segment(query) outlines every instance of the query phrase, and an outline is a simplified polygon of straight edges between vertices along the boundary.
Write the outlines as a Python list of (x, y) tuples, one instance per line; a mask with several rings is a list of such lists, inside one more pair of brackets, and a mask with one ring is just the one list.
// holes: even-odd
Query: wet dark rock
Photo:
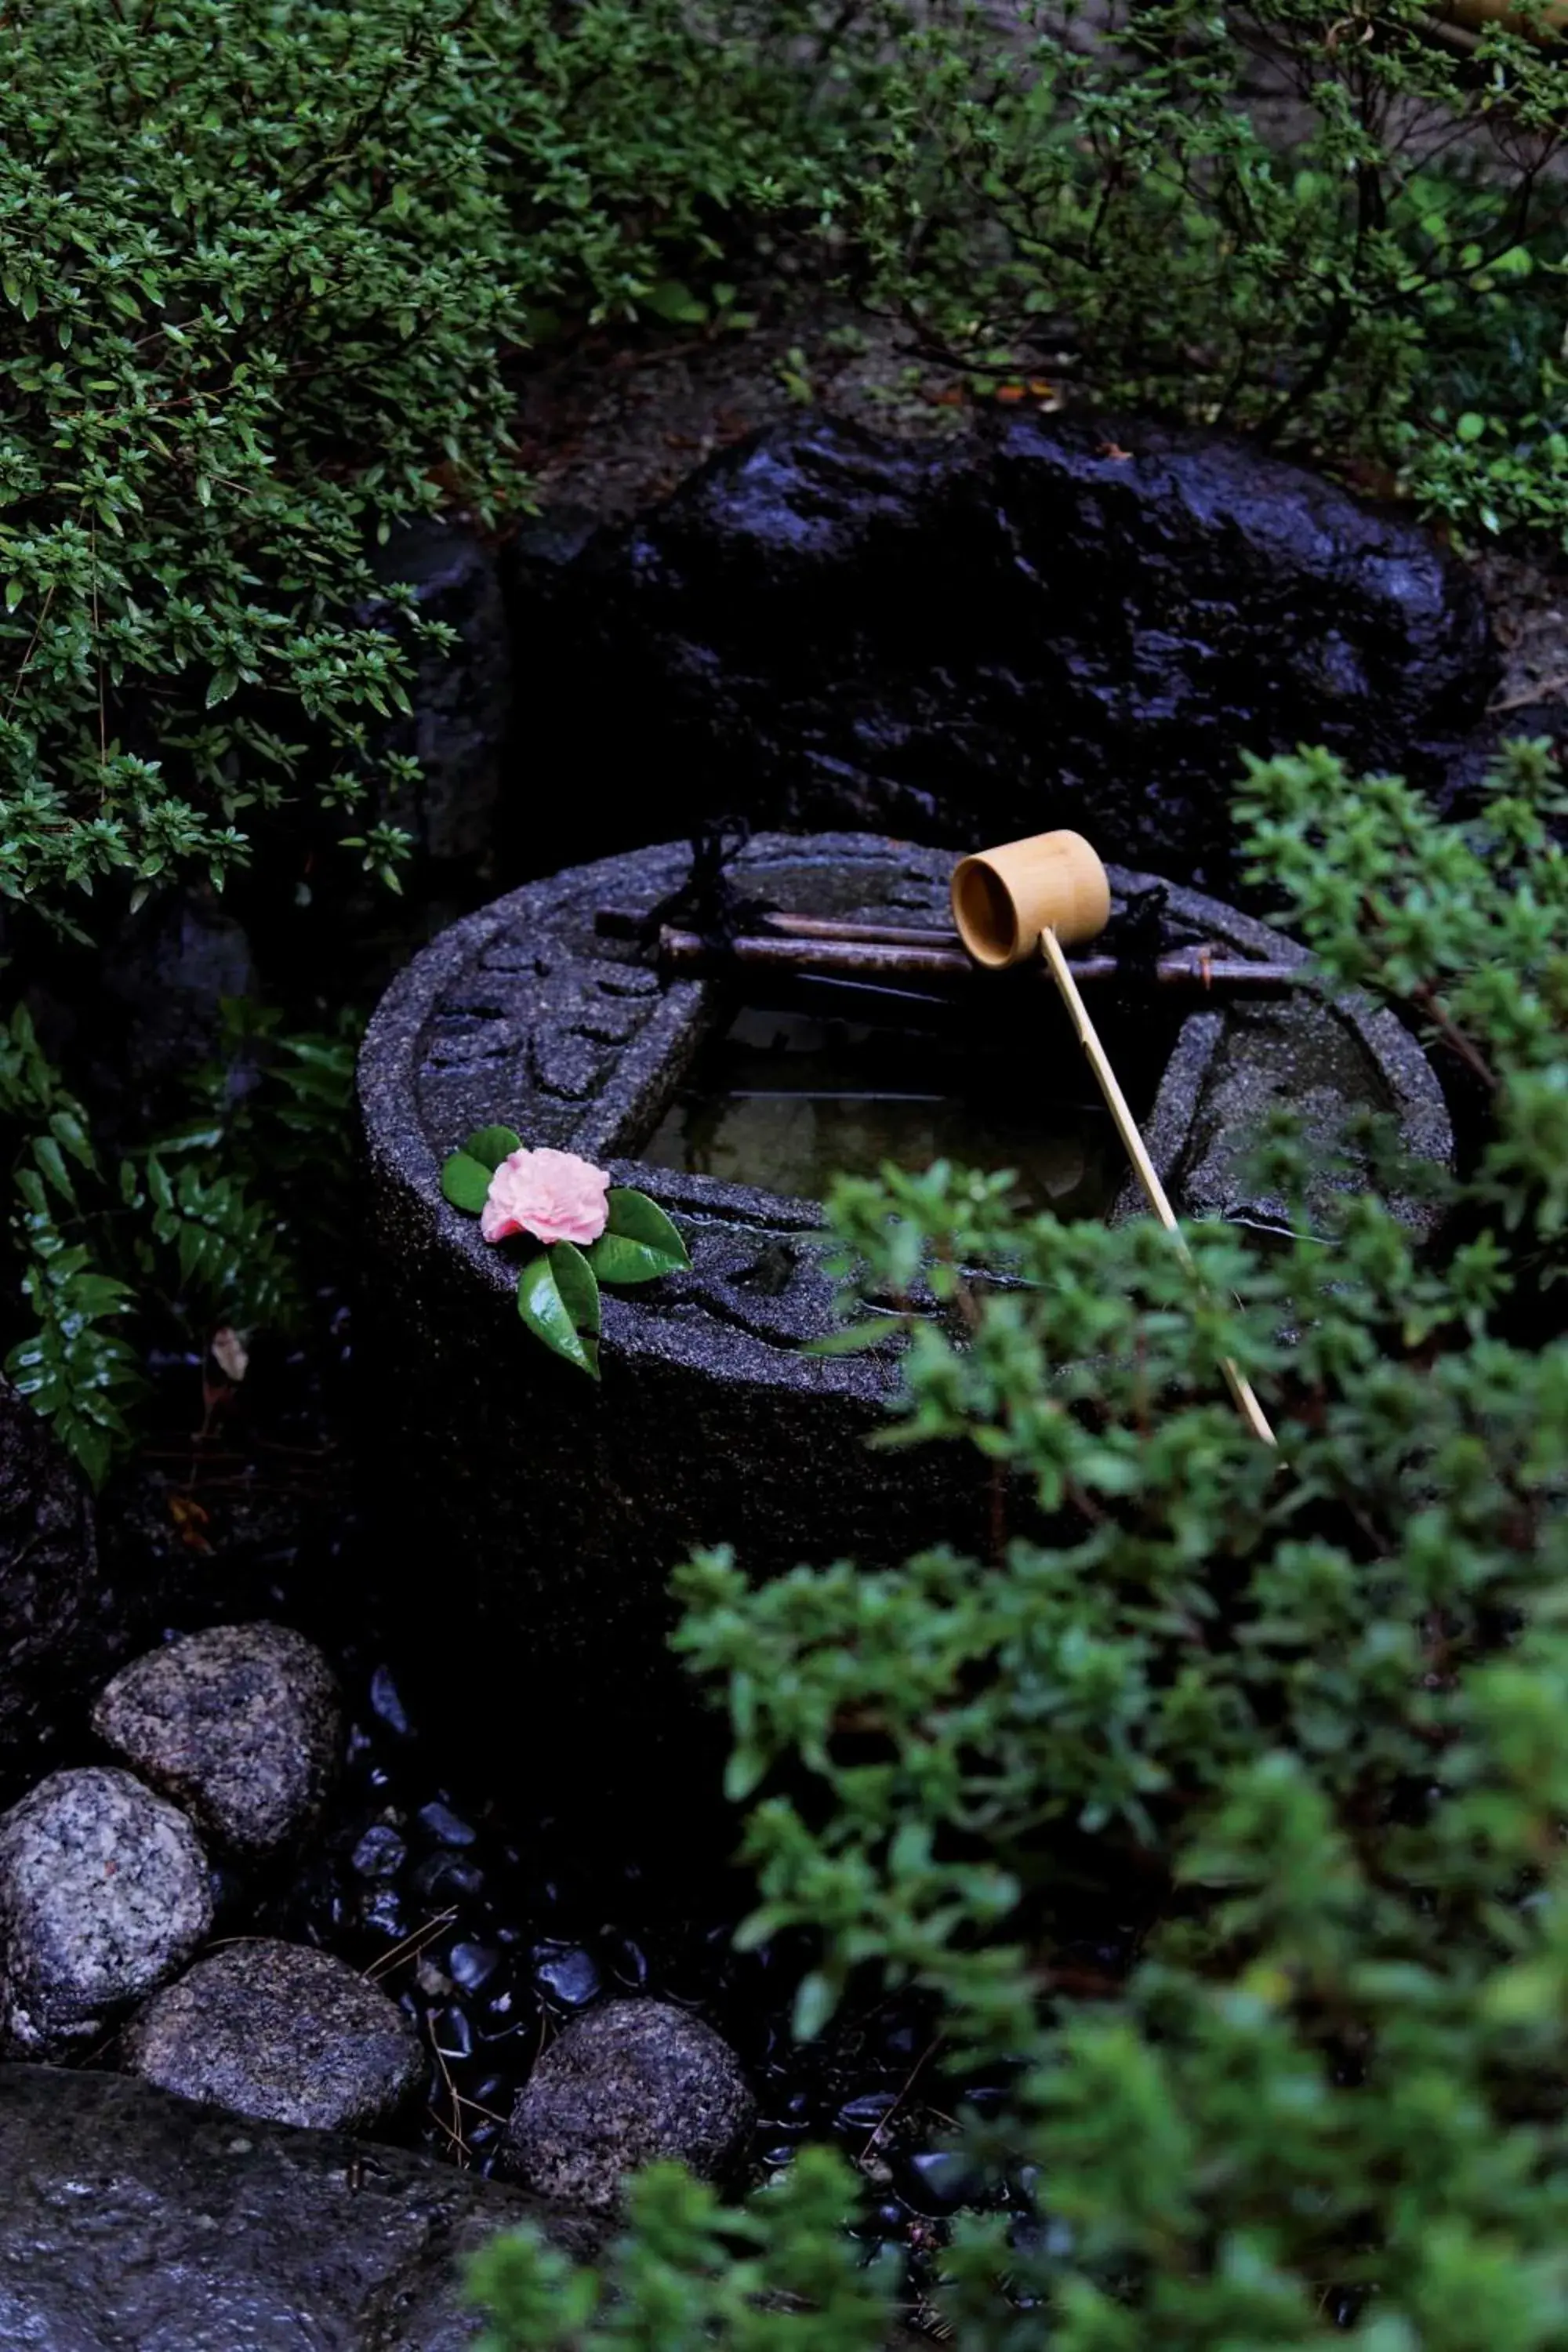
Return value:
[(419, 1895), (431, 1899), (477, 1896), (484, 1890), (484, 1872), (474, 1864), (463, 1862), (448, 1851), (439, 1850), (419, 1865), (414, 1874), (414, 1885)]
[(582, 2008), (595, 1998), (601, 1989), (600, 1970), (592, 1955), (580, 1948), (569, 1948), (563, 1950), (546, 1949), (544, 1956), (537, 1961), (534, 1972), (535, 1983), (546, 1996), (568, 2008)]
[(0, 2343), (56, 2352), (460, 2352), (481, 2325), (461, 2304), (457, 2272), (464, 2258), (498, 2231), (536, 2219), (565, 2252), (591, 2261), (599, 2240), (593, 2225), (546, 2212), (531, 2200), (409, 2152), (206, 2111), (132, 2078), (13, 2064), (0, 2072)]
[(353, 1853), (352, 1866), (360, 1876), (373, 1880), (395, 1878), (400, 1871), (406, 1857), (406, 1843), (396, 1829), (388, 1824), (374, 1824), (359, 1841)]
[(745, 2146), (756, 2115), (751, 2093), (735, 2054), (713, 2030), (674, 2005), (647, 2000), (616, 2000), (575, 2021), (543, 2052), (518, 2101), (508, 2131), (504, 2158), (510, 2170), (540, 2193), (576, 2208), (606, 2211), (616, 2206), (624, 2177), (656, 2158), (679, 2158), (705, 2179), (722, 2179), (732, 2170)]
[(378, 554), (375, 566), (384, 582), (412, 586), (420, 618), (447, 625), (458, 633), (454, 649), (420, 654), (410, 693), (413, 715), (383, 731), (383, 749), (415, 755), (422, 764), (419, 786), (392, 805), (390, 814), (416, 835), (430, 858), (441, 864), (480, 859), (489, 847), (509, 742), (512, 704), (510, 644), (501, 587), (494, 557), (475, 532), (451, 519), (432, 518), (402, 527)]
[(55, 1733), (92, 1669), (100, 1646), (106, 1597), (99, 1566), (92, 1512), (86, 1486), (42, 1420), (8, 1382), (0, 1380), (0, 1780), (26, 1769), (28, 1758)]
[(471, 2025), (465, 2011), (455, 2007), (435, 2014), (429, 2021), (434, 2045), (445, 2057), (467, 2060), (472, 2053), (474, 2037)]
[[(1118, 426), (1115, 441), (1092, 425), (1016, 418), (952, 445), (889, 440), (826, 418), (782, 426), (720, 455), (651, 514), (572, 553), (570, 540), (524, 556), (518, 613), (531, 675), (553, 689), (559, 745), (537, 698), (530, 719), (535, 757), (566, 757), (580, 772), (637, 774), (658, 748), (663, 830), (724, 810), (789, 828), (848, 826), (966, 847), (1065, 824), (1088, 831), (1104, 855), (1217, 888), (1237, 883), (1228, 807), (1244, 751), (1289, 751), (1303, 740), (1436, 784), (1482, 714), (1500, 667), (1478, 588), (1405, 515), (1366, 508), (1319, 477), (1246, 445), (1143, 425)], [(562, 839), (541, 849), (541, 867), (629, 841), (646, 820), (633, 795), (618, 835), (605, 835), (606, 805), (563, 813)]]
[(447, 1958), (447, 1966), (455, 1983), (467, 1991), (479, 1991), (490, 1979), (500, 1964), (501, 1955), (497, 1949), (476, 1942), (463, 1941), (453, 1945)]
[(427, 1832), (444, 1845), (454, 1847), (467, 1847), (475, 1842), (476, 1832), (471, 1825), (456, 1815), (445, 1802), (436, 1801), (421, 1807), (417, 1819)]
[(212, 1929), (213, 1906), (205, 1856), (184, 1814), (121, 1770), (91, 1767), (52, 1774), (0, 1819), (0, 2048), (14, 2055), (57, 2055), (99, 2039), (116, 2012), (167, 1980), (189, 1958)]
[(207, 1628), (132, 1662), (105, 1688), (92, 1713), (93, 1730), (145, 1779), (185, 1806), (216, 1842), (247, 1857), (266, 1855), (298, 1839), (321, 1809), (336, 1761), (342, 1726), (336, 1679), (317, 1646), (289, 1627), (258, 1622)]
[(426, 2059), (418, 2036), (395, 2004), (345, 1963), (323, 1952), (260, 1937), (225, 1947), (153, 1998), (133, 2020), (121, 2042), (126, 2068), (167, 2091), (244, 2116), (316, 2128), (371, 2131), (392, 2118), (420, 2081)]
[[(216, 1057), (222, 1038), (224, 1004), (250, 996), (258, 975), (249, 939), (239, 922), (209, 895), (173, 890), (156, 897), (128, 920), (105, 957), (101, 974), (112, 1036), (102, 1040), (111, 1090), (139, 1094), (156, 1090)], [(231, 1085), (241, 1090), (250, 1080), (243, 1063), (230, 1072)]]
[(370, 1705), (377, 1717), (397, 1735), (405, 1738), (411, 1736), (411, 1726), (395, 1679), (389, 1668), (384, 1665), (376, 1668), (373, 1675), (370, 1687)]

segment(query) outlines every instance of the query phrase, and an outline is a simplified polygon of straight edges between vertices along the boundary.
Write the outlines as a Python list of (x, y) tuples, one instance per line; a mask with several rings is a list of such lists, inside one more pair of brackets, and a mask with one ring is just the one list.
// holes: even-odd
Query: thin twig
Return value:
[(858, 2161), (864, 2163), (889, 2125), (906, 2101), (916, 2081), (931, 2057), (942, 2045), (944, 2037), (938, 2033), (921, 2055), (894, 2101), (874, 2127), (860, 2153)]
[(363, 1973), (367, 1980), (375, 1981), (383, 1973), (422, 1952), (434, 1938), (458, 1916), (455, 1906), (430, 1919), (374, 1961)]

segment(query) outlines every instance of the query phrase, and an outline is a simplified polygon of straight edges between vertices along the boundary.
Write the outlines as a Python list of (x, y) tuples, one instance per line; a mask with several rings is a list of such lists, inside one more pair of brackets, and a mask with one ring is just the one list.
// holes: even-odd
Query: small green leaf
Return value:
[(829, 1979), (822, 1971), (815, 1970), (807, 1973), (800, 1981), (794, 2004), (793, 2031), (795, 2040), (802, 2042), (812, 2041), (826, 2023), (835, 2008), (837, 1996)]
[(504, 1125), (492, 1125), (471, 1133), (463, 1146), (463, 1152), (490, 1172), (513, 1152), (521, 1148), (521, 1139), (513, 1130)]
[(519, 1312), (526, 1326), (552, 1349), (595, 1379), (599, 1378), (594, 1340), (581, 1337), (564, 1303), (548, 1256), (541, 1256), (528, 1263), (520, 1276), (517, 1297)]
[(1458, 438), (1462, 443), (1470, 444), (1481, 438), (1486, 430), (1486, 419), (1484, 415), (1472, 410), (1461, 415), (1457, 421), (1456, 431)]
[(443, 1166), (440, 1180), (443, 1195), (452, 1206), (477, 1215), (484, 1207), (489, 1192), (491, 1171), (465, 1150), (449, 1155)]
[(587, 1261), (599, 1281), (611, 1284), (634, 1285), (654, 1280), (678, 1269), (684, 1261), (646, 1244), (606, 1232), (587, 1252)]
[(574, 1244), (563, 1241), (552, 1245), (547, 1254), (562, 1299), (578, 1332), (596, 1338), (601, 1331), (601, 1302), (597, 1280), (587, 1259)]
[(31, 1141), (34, 1157), (46, 1176), (67, 1202), (73, 1207), (79, 1205), (74, 1185), (58, 1143), (52, 1136), (35, 1136)]
[(626, 1185), (611, 1185), (609, 1192), (609, 1219), (604, 1236), (623, 1242), (635, 1242), (664, 1262), (637, 1275), (608, 1275), (612, 1282), (651, 1282), (655, 1274), (668, 1275), (683, 1265), (692, 1265), (685, 1244), (657, 1200), (649, 1200), (646, 1192), (634, 1192)]

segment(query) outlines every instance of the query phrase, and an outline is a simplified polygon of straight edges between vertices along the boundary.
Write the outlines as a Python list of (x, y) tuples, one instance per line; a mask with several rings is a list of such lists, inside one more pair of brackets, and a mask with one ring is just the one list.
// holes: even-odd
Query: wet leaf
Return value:
[(477, 1215), (483, 1208), (489, 1193), (491, 1171), (467, 1151), (459, 1151), (449, 1156), (443, 1165), (441, 1175), (441, 1189), (444, 1196), (454, 1207)]
[(513, 1152), (521, 1149), (521, 1139), (512, 1129), (503, 1125), (492, 1125), (476, 1131), (466, 1139), (462, 1151), (488, 1171), (491, 1171)]
[(579, 1332), (565, 1304), (549, 1258), (542, 1255), (528, 1263), (519, 1278), (518, 1310), (526, 1326), (551, 1349), (596, 1380), (598, 1376), (596, 1339)]

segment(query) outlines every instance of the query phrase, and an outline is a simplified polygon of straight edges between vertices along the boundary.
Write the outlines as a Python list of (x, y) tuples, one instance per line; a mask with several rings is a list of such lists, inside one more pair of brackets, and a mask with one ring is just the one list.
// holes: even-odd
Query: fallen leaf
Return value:
[(210, 1342), (210, 1352), (227, 1380), (237, 1385), (244, 1380), (248, 1363), (248, 1354), (242, 1339), (235, 1330), (226, 1325), (214, 1333)]
[(1099, 454), (1103, 457), (1115, 461), (1126, 461), (1131, 459), (1132, 453), (1121, 447), (1112, 441), (1106, 441), (1099, 445)]
[(210, 1555), (211, 1548), (202, 1531), (209, 1524), (210, 1515), (193, 1496), (173, 1492), (168, 1497), (169, 1515), (184, 1546), (202, 1555)]
[(994, 397), (998, 404), (1016, 404), (1025, 398), (1025, 389), (1021, 383), (1002, 383), (995, 387)]

